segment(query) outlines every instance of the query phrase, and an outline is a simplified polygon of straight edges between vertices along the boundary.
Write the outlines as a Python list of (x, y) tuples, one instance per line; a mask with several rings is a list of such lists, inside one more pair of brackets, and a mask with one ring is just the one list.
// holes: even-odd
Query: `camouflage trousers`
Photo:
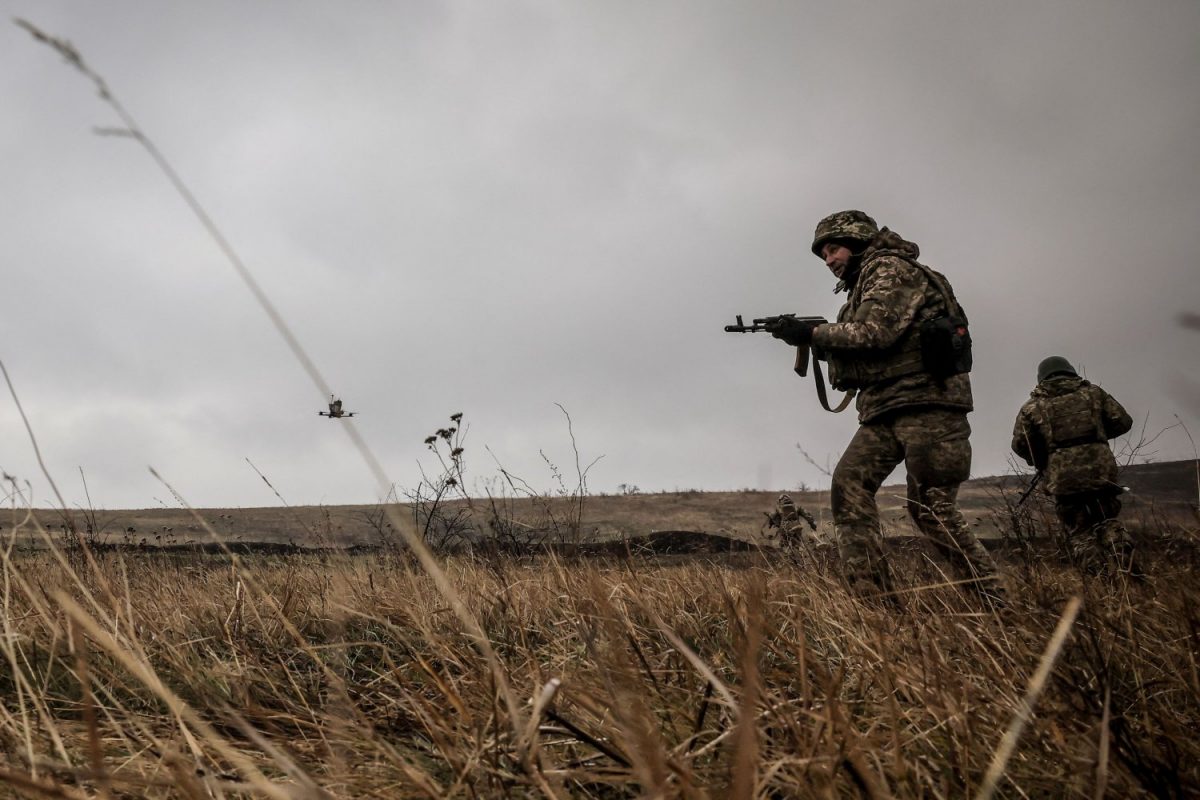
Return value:
[(1004, 588), (995, 561), (971, 531), (957, 506), (958, 486), (969, 477), (971, 457), (970, 428), (965, 413), (941, 409), (918, 409), (899, 412), (860, 426), (834, 470), (831, 491), (831, 503), (840, 554), (847, 579), (857, 591), (872, 584), (888, 592), (893, 588), (887, 562), (883, 554), (880, 521), (875, 498), (878, 488), (898, 464), (904, 463), (907, 473), (906, 507), (918, 529), (944, 553), (954, 566), (955, 578), (976, 580), (972, 587), (982, 592), (1001, 594)]
[(1075, 564), (1085, 571), (1095, 574), (1107, 573), (1114, 567), (1120, 570), (1137, 572), (1133, 559), (1134, 546), (1131, 537), (1118, 518), (1122, 505), (1118, 494), (1112, 491), (1098, 490), (1055, 497), (1056, 512), (1065, 530), (1069, 554)]

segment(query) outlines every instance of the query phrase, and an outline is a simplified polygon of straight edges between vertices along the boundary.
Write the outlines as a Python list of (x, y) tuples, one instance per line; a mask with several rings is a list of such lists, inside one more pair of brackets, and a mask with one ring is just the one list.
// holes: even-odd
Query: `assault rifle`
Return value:
[(1014, 506), (1019, 509), (1027, 500), (1041, 481), (1043, 477), (1043, 471), (1039, 469), (1035, 474), (1033, 478), (1019, 497)]
[[(1043, 470), (1038, 470), (1017, 500), (1014, 507), (1020, 509), (1044, 478), (1044, 474)], [(1128, 493), (1132, 491), (1131, 487), (1117, 484), (1111, 484), (1115, 490), (1114, 494), (1121, 494)]]
[[(814, 376), (819, 401), (825, 410), (836, 413), (845, 409), (855, 394), (854, 390), (849, 391), (836, 408), (831, 408), (828, 402), (825, 381), (818, 362), (824, 356), (818, 351), (813, 354), (810, 345), (801, 345), (796, 347), (796, 356), (793, 368), (797, 375), (803, 377), (807, 375), (809, 362), (812, 354)], [(786, 324), (785, 320), (796, 320), (809, 323), (822, 324), (828, 323), (825, 318), (813, 316), (799, 316), (795, 314), (783, 314), (753, 319), (751, 325), (744, 324), (742, 315), (736, 315), (736, 324), (724, 326), (724, 331), (733, 333), (764, 332), (774, 333)]]

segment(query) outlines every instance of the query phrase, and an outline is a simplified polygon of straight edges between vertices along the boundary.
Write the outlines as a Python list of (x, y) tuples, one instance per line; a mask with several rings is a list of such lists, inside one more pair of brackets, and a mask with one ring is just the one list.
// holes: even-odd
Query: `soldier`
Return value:
[(777, 498), (776, 509), (773, 513), (766, 513), (767, 519), (764, 527), (768, 535), (779, 540), (779, 544), (785, 547), (796, 547), (803, 544), (805, 538), (804, 523), (814, 532), (817, 528), (816, 519), (805, 509), (794, 501), (788, 494), (784, 493)]
[(958, 486), (969, 477), (971, 454), (967, 413), (973, 409), (968, 370), (970, 366), (965, 317), (945, 277), (918, 262), (919, 248), (861, 212), (850, 210), (831, 215), (818, 223), (811, 248), (838, 280), (836, 291), (850, 292), (835, 323), (785, 322), (773, 335), (797, 346), (809, 343), (828, 360), (831, 383), (838, 389), (856, 389), (860, 426), (834, 470), (830, 503), (846, 578), (856, 592), (874, 586), (887, 592), (893, 588), (884, 552), (875, 492), (901, 461), (907, 469), (907, 508), (917, 527), (943, 551), (975, 591), (992, 600), (1003, 600), (1004, 585), (994, 560), (970, 530), (957, 506)]
[(1128, 432), (1132, 426), (1131, 416), (1110, 394), (1080, 377), (1067, 359), (1056, 355), (1043, 359), (1037, 370), (1038, 383), (1016, 418), (1011, 446), (1014, 453), (1041, 471), (1044, 489), (1055, 497), (1056, 512), (1064, 528), (1071, 557), (1079, 567), (1093, 573), (1105, 572), (1111, 566), (1134, 572), (1132, 541), (1118, 517), (1121, 507), (1116, 462), (1107, 441)]

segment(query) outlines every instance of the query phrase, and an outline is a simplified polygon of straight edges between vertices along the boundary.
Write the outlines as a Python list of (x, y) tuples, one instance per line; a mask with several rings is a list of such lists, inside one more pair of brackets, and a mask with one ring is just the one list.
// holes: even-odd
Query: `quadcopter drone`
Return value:
[(332, 419), (353, 417), (358, 412), (348, 412), (343, 410), (343, 401), (331, 395), (328, 407), (329, 411), (319, 411), (318, 414)]

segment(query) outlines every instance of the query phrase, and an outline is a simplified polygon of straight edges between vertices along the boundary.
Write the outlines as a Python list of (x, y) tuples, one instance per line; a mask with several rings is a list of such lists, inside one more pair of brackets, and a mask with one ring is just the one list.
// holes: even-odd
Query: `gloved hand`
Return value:
[(813, 330), (824, 321), (799, 319), (790, 317), (781, 317), (766, 328), (774, 338), (780, 339), (792, 346), (803, 346), (811, 343)]

